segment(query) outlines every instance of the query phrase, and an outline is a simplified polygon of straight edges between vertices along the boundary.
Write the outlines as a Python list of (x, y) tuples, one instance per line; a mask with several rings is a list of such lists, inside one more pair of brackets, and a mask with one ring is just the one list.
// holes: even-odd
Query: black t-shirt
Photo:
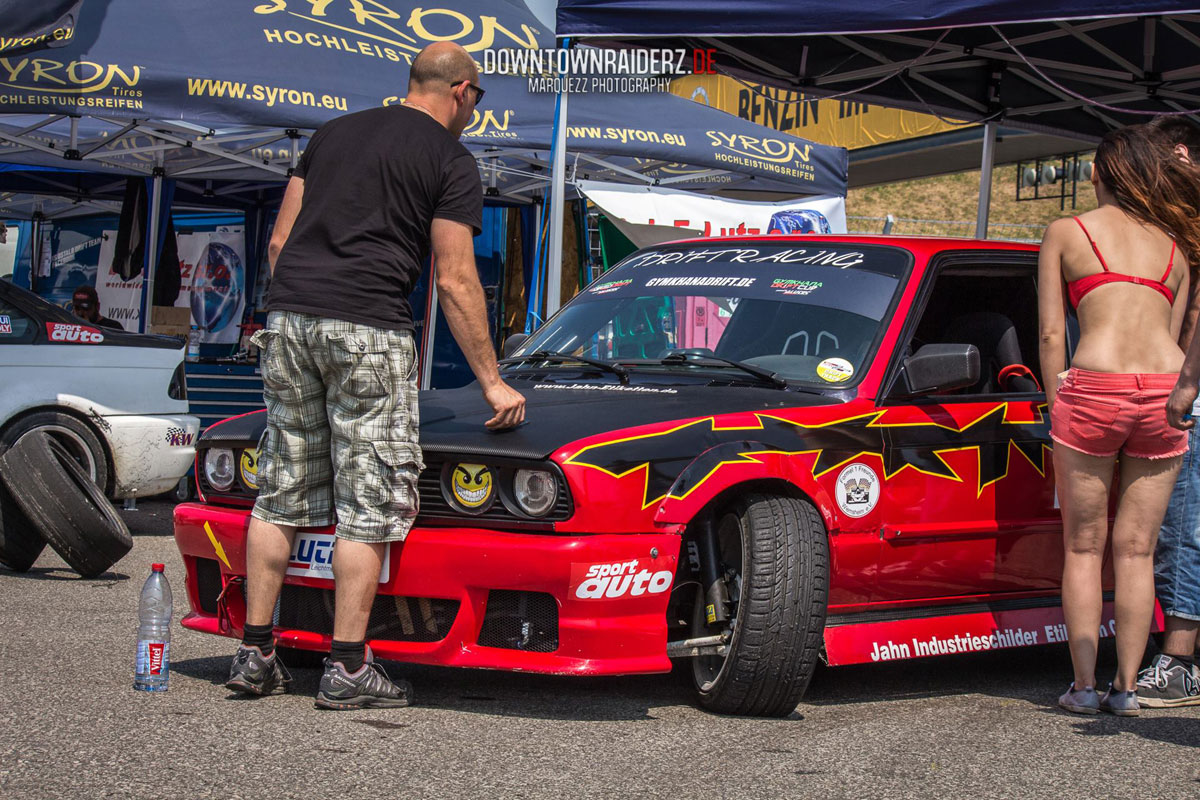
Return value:
[(267, 302), (268, 310), (292, 310), (395, 330), (412, 329), (412, 311), (407, 299), (430, 255), (430, 225), (435, 217), (469, 224), (477, 235), (481, 230), (483, 193), (476, 163), (470, 152), (438, 122), (420, 110), (393, 106), (353, 113), (328, 122), (313, 135), (293, 174), (304, 179), (303, 204), (275, 266)]
[(96, 326), (106, 328), (124, 331), (123, 325), (118, 321), (104, 317), (101, 315), (98, 320), (94, 323)]

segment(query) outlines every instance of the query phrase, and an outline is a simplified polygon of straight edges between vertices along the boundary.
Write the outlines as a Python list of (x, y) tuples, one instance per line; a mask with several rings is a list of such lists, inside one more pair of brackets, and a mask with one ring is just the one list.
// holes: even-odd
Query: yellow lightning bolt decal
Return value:
[(205, 521), (203, 525), (205, 531), (213, 547), (216, 554), (221, 561), (228, 569), (232, 570), (232, 566), (228, 560), (223, 548), (211, 528), (209, 522)]

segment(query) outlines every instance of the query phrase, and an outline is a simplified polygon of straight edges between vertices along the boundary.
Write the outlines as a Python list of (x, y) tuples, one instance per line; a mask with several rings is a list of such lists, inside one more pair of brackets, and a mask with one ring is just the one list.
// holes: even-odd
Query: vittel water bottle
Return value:
[(172, 593), (164, 573), (165, 565), (157, 563), (152, 565), (152, 572), (144, 584), (140, 595), (136, 666), (134, 689), (142, 691), (166, 691), (168, 687), (170, 636), (170, 626), (173, 608)]

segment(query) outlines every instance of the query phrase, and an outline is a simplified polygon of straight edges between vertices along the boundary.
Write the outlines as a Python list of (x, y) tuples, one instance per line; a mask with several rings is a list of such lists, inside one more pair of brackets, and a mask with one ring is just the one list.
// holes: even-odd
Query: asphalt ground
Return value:
[[(0, 569), (0, 603), (5, 701), (0, 708), (0, 796), (7, 798), (85, 797), (242, 798), (438, 797), (957, 798), (1200, 798), (1200, 707), (1145, 712), (1138, 718), (1082, 717), (1059, 712), (1053, 703), (1070, 679), (1069, 657), (1064, 645), (821, 670), (793, 716), (780, 720), (720, 717), (695, 707), (690, 690), (676, 675), (584, 679), (386, 664), (415, 683), (416, 707), (383, 711), (323, 712), (312, 708), (319, 673), (295, 668), (295, 694), (247, 700), (223, 688), (234, 642), (175, 628), (169, 693), (144, 695), (131, 689), (138, 592), (152, 562), (163, 561), (176, 593), (176, 621), (185, 609), (181, 560), (171, 537), (171, 504), (144, 501), (136, 512), (121, 512), (135, 534), (134, 550), (98, 580), (79, 580), (49, 549), (26, 575)], [(1102, 651), (1101, 675), (1114, 670), (1112, 646)]]

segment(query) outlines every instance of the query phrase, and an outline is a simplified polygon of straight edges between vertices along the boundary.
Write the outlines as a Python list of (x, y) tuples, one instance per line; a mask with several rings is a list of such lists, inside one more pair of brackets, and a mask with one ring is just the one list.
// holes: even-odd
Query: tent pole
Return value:
[(30, 285), (30, 290), (36, 292), (38, 288), (38, 271), (41, 263), (43, 243), (42, 238), (43, 222), (45, 218), (42, 203), (40, 199), (36, 204), (32, 219), (31, 232)]
[(426, 390), (431, 389), (432, 371), (434, 356), (434, 342), (436, 331), (439, 305), (439, 301), (435, 273), (432, 269), (430, 275), (426, 313), (422, 345), (419, 389)]
[[(559, 309), (561, 296), (563, 224), (564, 210), (566, 139), (566, 124), (568, 108), (568, 93), (559, 91), (552, 149), (552, 164), (548, 254), (546, 290), (545, 297), (546, 319), (550, 318)], [(570, 47), (568, 39), (565, 46)]]
[(158, 250), (160, 215), (160, 206), (162, 193), (163, 167), (164, 156), (162, 150), (155, 153), (156, 165), (153, 175), (150, 202), (150, 218), (148, 236), (149, 249), (143, 296), (143, 306), (141, 318), (141, 332), (146, 332), (154, 303), (154, 286), (158, 261)]
[(975, 237), (979, 239), (987, 239), (987, 234), (995, 150), (997, 126), (995, 121), (985, 122), (982, 153), (976, 228)]

